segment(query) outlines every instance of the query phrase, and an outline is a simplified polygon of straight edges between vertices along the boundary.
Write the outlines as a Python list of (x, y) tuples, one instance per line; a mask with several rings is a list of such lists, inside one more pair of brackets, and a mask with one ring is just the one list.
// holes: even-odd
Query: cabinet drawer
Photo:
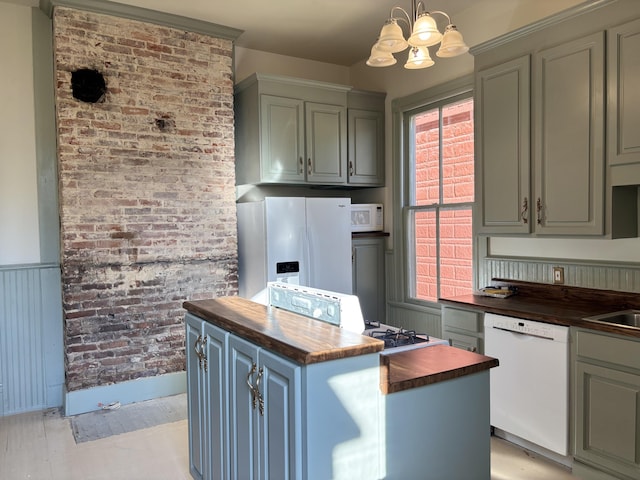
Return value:
[(483, 353), (482, 345), (482, 341), (480, 338), (469, 335), (466, 335), (446, 330), (444, 333), (444, 339), (450, 341), (451, 346), (473, 352), (479, 353)]
[(447, 307), (443, 307), (442, 315), (443, 321), (443, 329), (455, 329), (464, 330), (475, 333), (479, 333), (482, 332), (482, 312), (463, 310)]
[(640, 370), (640, 342), (622, 338), (615, 337), (603, 334), (594, 333), (578, 330), (576, 333), (576, 353), (578, 357), (587, 357), (593, 359), (628, 367)]

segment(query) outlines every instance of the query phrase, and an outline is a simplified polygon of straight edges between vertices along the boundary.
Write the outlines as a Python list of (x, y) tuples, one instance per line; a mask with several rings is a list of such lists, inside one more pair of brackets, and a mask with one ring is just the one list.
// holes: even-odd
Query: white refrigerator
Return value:
[(262, 201), (237, 204), (238, 230), (239, 293), (241, 297), (259, 299), (264, 293), (268, 281), (275, 281), (311, 287), (348, 294), (352, 294), (352, 278), (350, 198), (267, 197)]

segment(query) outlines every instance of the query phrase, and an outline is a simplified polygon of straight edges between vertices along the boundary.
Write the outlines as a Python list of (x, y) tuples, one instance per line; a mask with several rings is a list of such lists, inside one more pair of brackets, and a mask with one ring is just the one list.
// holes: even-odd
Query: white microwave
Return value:
[(351, 232), (366, 232), (383, 231), (383, 204), (351, 204)]

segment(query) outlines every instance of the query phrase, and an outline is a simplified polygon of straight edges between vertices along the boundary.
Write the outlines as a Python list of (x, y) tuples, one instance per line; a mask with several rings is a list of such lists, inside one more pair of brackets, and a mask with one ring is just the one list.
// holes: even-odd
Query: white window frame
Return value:
[[(400, 301), (404, 303), (433, 307), (438, 303), (416, 298), (413, 291), (414, 260), (411, 256), (416, 237), (411, 233), (412, 227), (410, 217), (411, 211), (434, 210), (429, 206), (416, 206), (411, 203), (412, 156), (414, 147), (411, 136), (411, 119), (418, 113), (469, 98), (473, 98), (473, 76), (469, 75), (439, 86), (428, 89), (409, 96), (397, 99), (392, 102), (393, 122), (393, 147), (394, 183), (393, 206), (394, 259), (394, 277), (400, 282), (395, 287), (396, 299), (390, 298), (391, 301)], [(477, 250), (474, 219), (473, 250), (474, 285), (477, 277)], [(465, 202), (457, 205), (466, 208), (470, 206), (475, 215), (474, 203)], [(438, 293), (440, 290), (440, 273), (438, 264)], [(438, 206), (435, 211), (437, 216), (442, 206)], [(454, 204), (447, 204), (447, 208)]]

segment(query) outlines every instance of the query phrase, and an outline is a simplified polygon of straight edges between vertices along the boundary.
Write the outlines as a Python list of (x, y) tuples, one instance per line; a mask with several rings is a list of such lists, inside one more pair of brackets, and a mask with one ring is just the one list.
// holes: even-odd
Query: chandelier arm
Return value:
[[(410, 30), (411, 30), (413, 23), (410, 16), (409, 15), (406, 10), (405, 11), (402, 7), (396, 6), (394, 6), (391, 10), (390, 14), (390, 18), (394, 18), (397, 20), (401, 20), (407, 23), (408, 26)], [(406, 18), (400, 17), (394, 17), (393, 15), (396, 10), (398, 10), (402, 12)]]
[(442, 11), (433, 11), (429, 12), (426, 12), (433, 16), (433, 14), (438, 14), (442, 15), (447, 18), (448, 23), (449, 25), (452, 24), (450, 16), (446, 13)]

